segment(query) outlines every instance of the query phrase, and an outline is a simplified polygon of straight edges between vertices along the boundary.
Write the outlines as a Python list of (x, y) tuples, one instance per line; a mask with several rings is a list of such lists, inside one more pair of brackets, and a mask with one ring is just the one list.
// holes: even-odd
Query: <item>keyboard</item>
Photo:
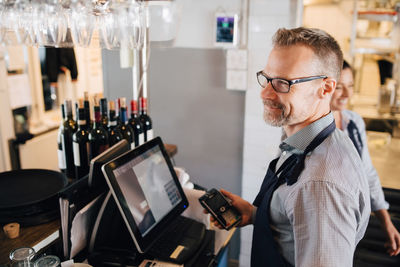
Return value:
[(205, 235), (206, 229), (204, 224), (183, 216), (179, 216), (172, 222), (168, 228), (152, 246), (149, 251), (148, 254), (158, 259), (163, 260), (170, 261), (181, 264), (185, 263), (190, 258), (195, 254), (202, 243)]

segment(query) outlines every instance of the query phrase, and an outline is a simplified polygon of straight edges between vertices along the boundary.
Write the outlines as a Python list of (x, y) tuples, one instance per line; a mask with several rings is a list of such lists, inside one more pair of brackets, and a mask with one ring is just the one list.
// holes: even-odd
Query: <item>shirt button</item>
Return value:
[(287, 152), (285, 150), (284, 152), (283, 150), (282, 155), (285, 156)]

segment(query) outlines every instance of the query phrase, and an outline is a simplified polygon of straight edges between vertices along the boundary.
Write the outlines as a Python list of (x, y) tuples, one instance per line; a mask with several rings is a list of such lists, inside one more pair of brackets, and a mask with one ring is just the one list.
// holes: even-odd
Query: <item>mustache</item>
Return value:
[(269, 107), (273, 108), (284, 109), (284, 105), (281, 104), (277, 102), (275, 102), (271, 100), (263, 100), (263, 104)]

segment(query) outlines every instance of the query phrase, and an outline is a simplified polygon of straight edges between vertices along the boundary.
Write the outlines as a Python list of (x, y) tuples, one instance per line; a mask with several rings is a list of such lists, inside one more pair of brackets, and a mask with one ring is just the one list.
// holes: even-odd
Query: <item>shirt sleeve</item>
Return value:
[(362, 160), (368, 180), (369, 187), (370, 191), (371, 207), (371, 211), (375, 211), (383, 209), (389, 209), (389, 204), (385, 200), (384, 194), (382, 188), (378, 174), (372, 163), (368, 147), (366, 132), (365, 128), (365, 124), (361, 117), (360, 117), (357, 123), (358, 129), (360, 133), (363, 145), (362, 154)]
[(298, 267), (306, 267), (310, 266), (317, 267), (352, 266), (353, 260), (353, 255), (357, 241), (356, 236), (360, 226), (361, 216), (367, 206), (363, 200), (361, 191), (358, 196), (350, 193), (336, 185), (325, 181), (311, 181), (301, 185), (301, 187), (290, 194), (287, 214), (293, 228), (294, 241), (295, 247), (295, 265)]

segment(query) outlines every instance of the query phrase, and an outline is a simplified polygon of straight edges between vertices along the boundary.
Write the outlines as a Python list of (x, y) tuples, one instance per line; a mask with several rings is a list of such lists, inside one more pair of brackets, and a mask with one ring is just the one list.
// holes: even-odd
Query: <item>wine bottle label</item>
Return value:
[(80, 158), (79, 143), (75, 142), (73, 142), (73, 148), (74, 162), (75, 166), (79, 166), (78, 167), (81, 165)]
[(109, 121), (109, 126), (116, 126), (117, 124), (117, 122), (115, 121)]
[(151, 140), (151, 138), (152, 140), (154, 136), (153, 129), (149, 129), (151, 130), (147, 130), (147, 141)]
[(133, 141), (130, 146), (132, 150), (133, 149), (135, 148), (135, 143)]
[(86, 125), (86, 120), (78, 120), (78, 124), (81, 125)]
[(144, 133), (140, 133), (139, 136), (139, 145), (140, 145), (144, 144), (145, 140), (144, 139)]
[(65, 154), (64, 155), (63, 150), (59, 149), (58, 150), (58, 165), (60, 170), (64, 170), (66, 169)]

